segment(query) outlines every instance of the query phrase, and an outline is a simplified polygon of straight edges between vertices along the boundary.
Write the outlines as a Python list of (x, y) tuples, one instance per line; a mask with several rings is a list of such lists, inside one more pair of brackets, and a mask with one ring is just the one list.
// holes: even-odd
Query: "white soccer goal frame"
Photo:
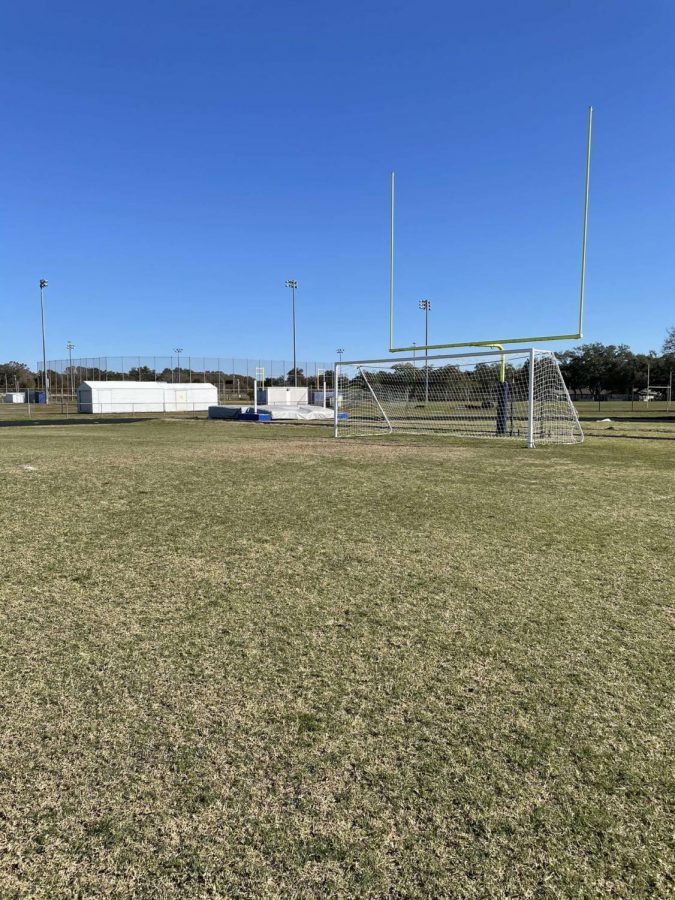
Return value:
[[(454, 434), (451, 426), (440, 432), (450, 437), (514, 438), (524, 440), (528, 448), (534, 448), (538, 438), (535, 423), (535, 406), (538, 401), (541, 407), (548, 398), (543, 399), (535, 397), (537, 360), (543, 358), (553, 364), (558, 377), (557, 389), (562, 395), (557, 402), (564, 405), (566, 430), (554, 429), (548, 436), (539, 434), (539, 443), (581, 443), (584, 439), (583, 430), (553, 352), (530, 347), (514, 349), (481, 349), (475, 352), (445, 353), (432, 355), (360, 360), (347, 360), (335, 362), (334, 433), (335, 438), (341, 437), (340, 424), (344, 415), (344, 400), (340, 386), (341, 373), (349, 367), (355, 367), (362, 381), (361, 394), (370, 396), (381, 417), (381, 422), (372, 428), (380, 434), (403, 433), (422, 433), (429, 430), (421, 426), (417, 431), (413, 423), (395, 427), (383, 405), (365, 374), (365, 367), (382, 367), (389, 369), (401, 364), (421, 365), (427, 367), (442, 360), (445, 365), (466, 365), (469, 372), (476, 362), (490, 362), (506, 366), (510, 357), (514, 357), (523, 364), (528, 364), (527, 398), (523, 394), (518, 401), (521, 405), (527, 401), (526, 434), (489, 433), (484, 430), (480, 435), (460, 426)], [(444, 417), (449, 421), (453, 419), (453, 413)], [(524, 392), (524, 378), (519, 385)], [(367, 427), (361, 434), (367, 434)]]

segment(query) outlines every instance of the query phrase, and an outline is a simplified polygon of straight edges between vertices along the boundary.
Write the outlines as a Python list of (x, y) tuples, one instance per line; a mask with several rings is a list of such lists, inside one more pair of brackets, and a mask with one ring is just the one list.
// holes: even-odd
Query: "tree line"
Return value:
[[(556, 354), (564, 380), (573, 398), (592, 397), (596, 399), (617, 394), (627, 396), (646, 388), (648, 384), (662, 394), (671, 382), (671, 373), (675, 372), (675, 326), (668, 330), (661, 352), (635, 353), (626, 345), (606, 345), (599, 342), (584, 344)], [(496, 361), (489, 364), (482, 362), (464, 369), (454, 364), (436, 365), (426, 373), (422, 356), (421, 364), (403, 363), (393, 365), (392, 369), (370, 372), (368, 378), (369, 383), (385, 390), (387, 385), (394, 386), (400, 391), (402, 385), (409, 386), (411, 398), (419, 398), (427, 388), (438, 398), (449, 383), (453, 384), (453, 390), (472, 390), (489, 388), (498, 382), (500, 363)], [(507, 356), (505, 363), (505, 380), (512, 384), (527, 380), (528, 365), (515, 369)], [(357, 384), (365, 379), (357, 375), (352, 382)]]
[(668, 330), (660, 355), (654, 351), (647, 353), (634, 353), (627, 344), (607, 345), (598, 342), (585, 344), (557, 354), (563, 376), (573, 398), (587, 393), (596, 398), (609, 394), (620, 394), (627, 395), (651, 385), (668, 385), (675, 366), (675, 326)]

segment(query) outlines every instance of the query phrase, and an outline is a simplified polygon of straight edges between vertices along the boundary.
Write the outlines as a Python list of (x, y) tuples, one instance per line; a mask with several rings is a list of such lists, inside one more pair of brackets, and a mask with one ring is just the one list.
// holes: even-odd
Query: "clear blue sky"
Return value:
[(298, 356), (330, 359), (341, 344), (349, 357), (386, 355), (387, 335), (388, 172), (397, 171), (399, 341), (424, 341), (418, 298), (431, 298), (430, 338), (434, 341), (574, 331), (578, 288), (586, 107), (595, 106), (585, 341), (627, 342), (636, 350), (659, 349), (667, 328), (675, 319), (675, 6), (670, 0), (524, 0), (520, 2), (237, 2), (41, 2), (5, 3), (1, 7), (0, 60), (3, 135), (0, 150), (3, 193), (0, 241), (0, 358), (33, 362), (40, 356), (38, 278), (47, 277), (48, 356), (63, 357), (68, 338), (77, 344), (76, 354), (169, 353), (177, 344), (193, 355), (290, 356), (290, 293), (283, 288), (285, 278), (298, 279)]

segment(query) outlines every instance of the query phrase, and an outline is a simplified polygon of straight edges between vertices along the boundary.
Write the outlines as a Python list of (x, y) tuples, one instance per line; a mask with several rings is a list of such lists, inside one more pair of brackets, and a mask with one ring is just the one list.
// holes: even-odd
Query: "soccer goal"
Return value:
[(554, 354), (550, 351), (517, 349), (378, 360), (349, 361), (336, 364), (337, 394), (334, 411), (335, 436), (368, 436), (394, 433), (437, 434), (463, 438), (488, 438), (521, 440), (531, 447), (538, 443), (569, 444), (583, 442), (583, 433)]

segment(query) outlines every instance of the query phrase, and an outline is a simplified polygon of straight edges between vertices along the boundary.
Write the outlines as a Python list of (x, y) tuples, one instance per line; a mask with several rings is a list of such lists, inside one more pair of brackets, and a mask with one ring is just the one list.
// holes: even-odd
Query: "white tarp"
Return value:
[(116, 381), (85, 381), (77, 388), (78, 412), (102, 414), (109, 413), (204, 411), (218, 402), (217, 388), (209, 383), (179, 383)]
[(253, 406), (210, 406), (208, 410), (209, 419), (236, 419), (243, 415), (256, 413), (269, 415), (272, 420), (319, 420), (332, 421), (334, 417), (333, 410), (306, 404), (289, 405), (285, 404), (276, 405), (272, 404), (267, 404), (257, 407), (257, 411)]
[(259, 413), (268, 412), (271, 416), (272, 420), (333, 420), (334, 416), (333, 410), (307, 404), (285, 405), (266, 404), (257, 408)]

